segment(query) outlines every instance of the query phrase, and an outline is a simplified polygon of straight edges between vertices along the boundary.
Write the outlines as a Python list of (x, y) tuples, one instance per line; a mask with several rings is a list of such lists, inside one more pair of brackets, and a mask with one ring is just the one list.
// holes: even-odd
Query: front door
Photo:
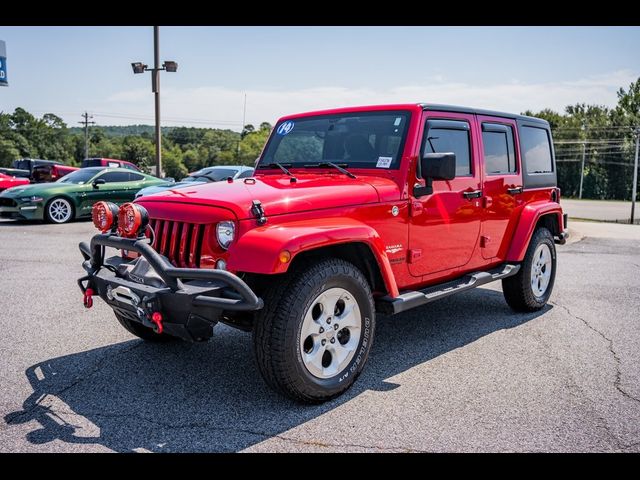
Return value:
[[(482, 195), (478, 145), (472, 133), (475, 129), (475, 119), (474, 115), (445, 112), (425, 112), (420, 157), (425, 153), (439, 153), (452, 152), (456, 154), (456, 177), (451, 181), (433, 180), (433, 193), (412, 199), (408, 258), (410, 271), (413, 276), (420, 276), (464, 267), (470, 260), (478, 241), (482, 212), (481, 197)], [(426, 181), (418, 176), (417, 183), (424, 185)]]
[(118, 204), (124, 203), (133, 199), (136, 191), (130, 190), (133, 182), (129, 181), (129, 173), (125, 171), (109, 171), (103, 173), (94, 179), (102, 179), (106, 182), (97, 186), (99, 188), (94, 188), (89, 184), (82, 201), (82, 208), (85, 213), (90, 212), (93, 205), (99, 201), (109, 201)]
[(515, 228), (516, 217), (514, 214), (522, 192), (522, 177), (517, 146), (515, 140), (516, 123), (512, 120), (496, 117), (478, 116), (478, 122), (481, 132), (481, 140), (484, 159), (484, 208), (480, 246), (483, 258), (488, 259), (496, 258), (501, 259), (505, 258), (509, 243), (510, 232)]

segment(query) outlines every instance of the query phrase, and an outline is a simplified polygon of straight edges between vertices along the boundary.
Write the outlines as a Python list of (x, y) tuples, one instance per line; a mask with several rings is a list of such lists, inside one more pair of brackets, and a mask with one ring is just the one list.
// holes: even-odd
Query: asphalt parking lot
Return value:
[(208, 344), (149, 345), (127, 334), (100, 300), (89, 312), (83, 308), (76, 279), (83, 273), (77, 243), (95, 232), (90, 221), (66, 225), (22, 224), (1, 220), (0, 225), (0, 327), (2, 331), (0, 378), (0, 452), (77, 452), (100, 451), (135, 452), (220, 451), (640, 451), (640, 226), (573, 223), (575, 242), (559, 248), (559, 269), (551, 304), (538, 314), (513, 314), (503, 300), (499, 284), (435, 302), (429, 306), (394, 317), (379, 317), (377, 335), (367, 369), (349, 393), (322, 406), (299, 406), (271, 392), (261, 380), (252, 356), (250, 335), (217, 325), (216, 335)]

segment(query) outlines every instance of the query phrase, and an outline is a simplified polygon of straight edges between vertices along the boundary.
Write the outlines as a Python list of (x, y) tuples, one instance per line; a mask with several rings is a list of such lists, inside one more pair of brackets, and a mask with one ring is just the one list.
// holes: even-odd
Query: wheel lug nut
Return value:
[(324, 329), (325, 328), (321, 327), (320, 326), (319, 333), (324, 333)]
[(328, 317), (326, 321), (327, 324), (331, 324), (331, 317)]
[(337, 330), (338, 330), (339, 326), (337, 323), (335, 324), (334, 325), (334, 329)]
[(330, 342), (333, 343), (335, 343), (335, 337), (333, 338), (331, 338)]
[(321, 342), (321, 344), (323, 347), (326, 343), (326, 341), (324, 338)]

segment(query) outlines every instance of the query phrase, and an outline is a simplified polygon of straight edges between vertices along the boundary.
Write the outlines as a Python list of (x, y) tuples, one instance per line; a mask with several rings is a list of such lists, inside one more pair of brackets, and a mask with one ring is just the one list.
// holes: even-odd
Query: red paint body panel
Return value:
[[(238, 271), (262, 273), (285, 273), (291, 262), (284, 264), (279, 261), (278, 257), (281, 250), (289, 250), (292, 260), (301, 252), (327, 246), (355, 242), (363, 243), (370, 248), (377, 262), (387, 289), (394, 295), (399, 294), (385, 249), (385, 245), (377, 232), (372, 227), (353, 219), (336, 217), (320, 219), (295, 221), (282, 224), (268, 225), (252, 228), (237, 241), (229, 250), (229, 260), (228, 267), (230, 271)], [(252, 252), (251, 255), (243, 255), (243, 252)]]
[[(348, 168), (358, 177), (353, 180), (331, 168), (289, 168), (298, 180), (294, 183), (278, 169), (261, 169), (250, 179), (211, 183), (140, 198), (137, 202), (146, 207), (156, 225), (167, 229), (165, 239), (155, 248), (167, 250), (176, 264), (193, 263), (193, 252), (200, 252), (200, 267), (213, 269), (217, 260), (225, 259), (228, 270), (234, 273), (278, 274), (284, 272), (301, 252), (328, 246), (354, 242), (366, 245), (373, 253), (389, 294), (394, 297), (404, 290), (416, 289), (458, 277), (468, 272), (490, 269), (506, 261), (521, 261), (536, 222), (541, 215), (550, 213), (558, 216), (562, 228), (562, 210), (559, 204), (549, 200), (553, 188), (526, 190), (520, 194), (508, 194), (507, 188), (522, 185), (518, 133), (513, 120), (462, 113), (424, 110), (420, 104), (405, 104), (328, 110), (283, 117), (279, 121), (317, 115), (392, 110), (405, 110), (411, 113), (404, 149), (397, 169), (367, 168)], [(414, 184), (425, 182), (415, 176), (426, 118), (465, 120), (470, 123), (472, 163), (472, 175), (447, 181), (433, 181), (434, 193), (416, 199), (412, 194)], [(481, 121), (505, 123), (514, 127), (518, 173), (511, 175), (487, 175), (484, 166)], [(226, 252), (216, 241), (215, 224), (223, 220), (234, 220), (237, 226), (236, 237)], [(253, 200), (260, 200), (267, 222), (260, 226), (251, 209)], [(483, 190), (483, 198), (467, 199), (462, 195), (465, 190)], [(281, 250), (291, 251), (292, 261), (284, 264), (278, 260)]]
[[(477, 143), (472, 141), (470, 146), (472, 175), (457, 177), (449, 181), (433, 181), (433, 194), (412, 199), (421, 204), (422, 213), (411, 217), (409, 245), (411, 249), (422, 250), (421, 260), (411, 263), (409, 268), (413, 276), (419, 277), (437, 272), (444, 272), (464, 266), (471, 260), (476, 249), (480, 228), (482, 211), (480, 199), (467, 199), (462, 196), (464, 191), (481, 189), (480, 156)], [(474, 115), (446, 112), (427, 112), (423, 117), (422, 131), (428, 119), (445, 119), (468, 122), (471, 130), (474, 126)], [(424, 180), (419, 179), (417, 182), (424, 186)], [(419, 153), (419, 149), (416, 153), (416, 163)]]
[(4, 190), (12, 187), (31, 184), (29, 178), (16, 177), (0, 173), (0, 190)]
[(530, 239), (538, 219), (542, 216), (548, 214), (553, 214), (562, 230), (563, 221), (562, 217), (563, 213), (560, 205), (547, 199), (534, 201), (525, 205), (522, 209), (516, 229), (511, 241), (506, 260), (511, 261), (522, 261), (526, 252)]
[(508, 174), (489, 174), (483, 164), (483, 191), (484, 203), (481, 234), (484, 238), (485, 242), (481, 250), (482, 257), (488, 260), (496, 258), (504, 260), (518, 216), (515, 210), (525, 204), (521, 194), (510, 194), (506, 189), (514, 187), (522, 187), (522, 164), (520, 156), (520, 149), (516, 123), (514, 120), (501, 117), (478, 116), (477, 137), (483, 150), (482, 127), (483, 122), (506, 125), (512, 129), (515, 147), (514, 151), (517, 169), (516, 173)]

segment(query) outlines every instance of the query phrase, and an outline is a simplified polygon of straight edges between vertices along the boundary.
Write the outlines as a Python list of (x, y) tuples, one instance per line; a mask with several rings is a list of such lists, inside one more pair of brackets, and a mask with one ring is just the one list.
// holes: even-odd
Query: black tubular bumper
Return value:
[[(169, 334), (193, 341), (207, 340), (211, 335), (213, 328), (223, 311), (254, 311), (263, 308), (263, 303), (243, 280), (230, 272), (214, 269), (175, 268), (164, 256), (157, 253), (150, 245), (148, 239), (128, 239), (109, 234), (98, 234), (92, 238), (90, 244), (81, 241), (79, 248), (85, 260), (82, 265), (88, 274), (77, 281), (86, 298), (88, 292), (98, 295), (121, 316), (129, 320), (138, 322), (157, 331), (159, 328)], [(159, 278), (150, 283), (139, 277), (123, 275), (121, 267), (131, 264), (116, 256), (105, 260), (105, 246), (137, 252), (143, 257)], [(155, 311), (162, 315), (162, 327), (152, 320)]]

